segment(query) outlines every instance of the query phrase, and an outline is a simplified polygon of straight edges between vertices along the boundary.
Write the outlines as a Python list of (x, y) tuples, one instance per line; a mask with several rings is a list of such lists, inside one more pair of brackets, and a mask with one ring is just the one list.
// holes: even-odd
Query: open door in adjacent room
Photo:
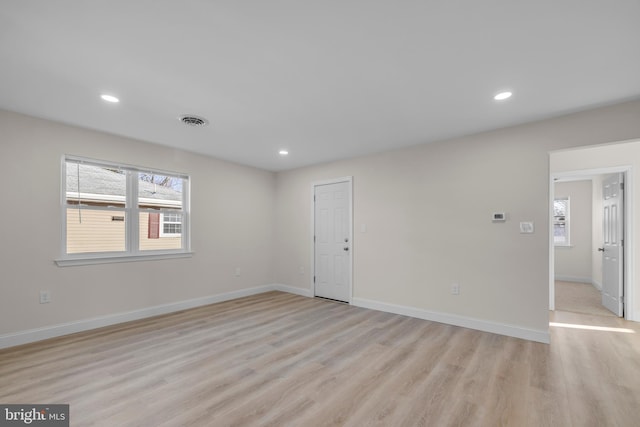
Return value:
[(624, 184), (622, 173), (617, 173), (604, 178), (602, 191), (603, 199), (603, 233), (604, 239), (603, 246), (597, 249), (602, 253), (602, 304), (609, 310), (621, 318), (624, 313), (623, 293), (624, 285)]

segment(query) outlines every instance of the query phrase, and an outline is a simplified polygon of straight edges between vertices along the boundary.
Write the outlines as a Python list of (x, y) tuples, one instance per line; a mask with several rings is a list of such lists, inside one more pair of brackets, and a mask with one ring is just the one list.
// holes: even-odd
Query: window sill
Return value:
[(554, 245), (556, 249), (557, 248), (565, 248), (569, 249), (574, 247), (574, 245), (569, 244), (565, 244), (563, 245)]
[(94, 257), (72, 258), (58, 259), (53, 262), (59, 267), (64, 267), (101, 264), (130, 262), (162, 260), (167, 259), (188, 258), (192, 257), (193, 252), (181, 252), (177, 253), (169, 253), (137, 255), (115, 256), (100, 256)]

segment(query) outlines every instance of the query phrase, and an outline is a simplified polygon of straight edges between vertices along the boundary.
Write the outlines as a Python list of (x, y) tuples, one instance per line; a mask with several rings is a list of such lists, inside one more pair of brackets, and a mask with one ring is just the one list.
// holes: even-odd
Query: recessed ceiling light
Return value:
[(186, 125), (194, 127), (208, 126), (209, 122), (208, 120), (202, 117), (193, 115), (183, 115), (178, 117), (179, 120)]
[(282, 156), (286, 156), (290, 153), (286, 150), (280, 150), (279, 153)]
[(116, 97), (111, 95), (106, 94), (102, 94), (101, 97), (104, 101), (112, 103), (118, 103), (119, 101), (120, 100)]
[(507, 91), (496, 94), (494, 97), (494, 100), (504, 100), (510, 98), (512, 95), (512, 93), (508, 91)]

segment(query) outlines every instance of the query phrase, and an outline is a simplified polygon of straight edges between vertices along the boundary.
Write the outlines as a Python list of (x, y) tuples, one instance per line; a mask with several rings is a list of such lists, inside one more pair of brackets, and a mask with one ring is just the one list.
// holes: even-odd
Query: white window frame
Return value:
[[(62, 267), (66, 266), (151, 260), (154, 259), (183, 258), (192, 256), (190, 245), (190, 177), (186, 174), (158, 169), (105, 161), (69, 155), (63, 155), (61, 161), (61, 194), (60, 198), (61, 226), (61, 257), (55, 261), (57, 265)], [(66, 176), (66, 168), (67, 162), (75, 162), (116, 169), (124, 171), (126, 178), (126, 195), (123, 200), (125, 204), (124, 208), (111, 208), (115, 211), (125, 212), (125, 251), (117, 252), (67, 253), (67, 208), (71, 205), (67, 205)], [(139, 230), (140, 212), (160, 212), (163, 218), (163, 211), (144, 208), (139, 208), (138, 176), (140, 172), (181, 178), (183, 182), (182, 195), (183, 195), (182, 208), (179, 212), (182, 216), (182, 233), (173, 236), (182, 236), (182, 247), (178, 249), (141, 250), (139, 243)], [(91, 207), (83, 205), (82, 209), (90, 209)], [(110, 208), (100, 208), (106, 211)]]
[[(564, 224), (566, 238), (564, 242), (555, 242), (555, 232), (554, 233), (554, 245), (557, 247), (571, 247), (570, 232), (570, 197), (554, 197), (554, 203), (558, 200), (566, 200), (566, 211), (564, 220), (562, 221)], [(556, 219), (555, 216), (555, 206), (554, 209), (554, 220), (553, 218), (554, 223), (553, 225), (555, 230)]]

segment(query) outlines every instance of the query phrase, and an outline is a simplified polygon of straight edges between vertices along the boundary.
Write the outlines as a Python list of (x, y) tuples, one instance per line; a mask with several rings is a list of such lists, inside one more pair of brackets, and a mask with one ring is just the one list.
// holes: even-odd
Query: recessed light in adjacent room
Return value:
[(512, 93), (508, 91), (504, 91), (506, 92), (501, 92), (497, 94), (494, 96), (494, 100), (499, 100), (497, 101), (504, 100), (505, 100), (511, 97), (512, 95)]
[(290, 153), (286, 150), (280, 150), (279, 153), (282, 156), (286, 156)]
[(102, 94), (101, 97), (104, 101), (112, 103), (118, 103), (119, 101), (120, 100), (116, 97), (111, 95), (106, 94)]

